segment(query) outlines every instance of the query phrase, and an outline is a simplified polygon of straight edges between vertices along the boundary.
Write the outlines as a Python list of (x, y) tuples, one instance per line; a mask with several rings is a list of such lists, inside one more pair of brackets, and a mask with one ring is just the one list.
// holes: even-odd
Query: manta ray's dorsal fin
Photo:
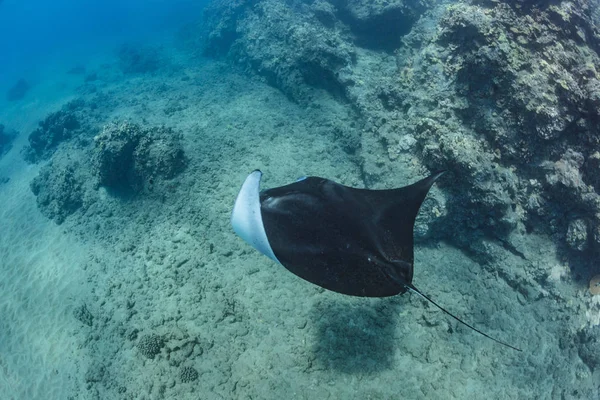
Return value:
[(485, 337), (494, 341), (500, 344), (520, 352), (523, 350), (506, 343), (499, 340), (483, 332), (462, 320), (445, 309), (434, 301), (429, 297), (420, 291), (411, 284), (406, 284), (405, 287), (410, 291), (417, 294), (429, 302), (448, 315), (460, 323), (464, 325), (477, 332)]

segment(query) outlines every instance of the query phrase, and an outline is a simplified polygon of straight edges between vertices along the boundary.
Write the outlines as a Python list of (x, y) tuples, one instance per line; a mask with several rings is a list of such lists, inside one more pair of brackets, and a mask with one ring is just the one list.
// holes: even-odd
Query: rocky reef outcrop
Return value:
[[(166, 182), (182, 172), (187, 163), (181, 140), (181, 134), (167, 127), (150, 127), (128, 122), (101, 124), (101, 113), (96, 113), (96, 103), (76, 100), (67, 104), (57, 112), (49, 114), (29, 136), (29, 145), (24, 148), (25, 158), (31, 162), (46, 162), (31, 183), (31, 190), (36, 196), (38, 207), (45, 216), (60, 224), (77, 211), (99, 213), (97, 202), (104, 196), (98, 192), (101, 186), (116, 198), (151, 194), (158, 185), (160, 193)], [(104, 205), (104, 209), (119, 205)]]
[(125, 122), (106, 125), (101, 133), (94, 138), (95, 144), (93, 160), (93, 170), (99, 185), (112, 189), (139, 192), (152, 189), (156, 181), (160, 179), (171, 179), (185, 168), (186, 161), (181, 143), (181, 135), (166, 127), (143, 128), (138, 125)]
[[(44, 216), (54, 221), (58, 224), (62, 224), (68, 216), (80, 209), (84, 204), (88, 205), (92, 200), (89, 196), (91, 187), (86, 182), (88, 181), (81, 162), (70, 159), (56, 158), (44, 166), (33, 180), (30, 186), (32, 191), (36, 197), (38, 207)], [(84, 196), (86, 200), (84, 203)]]
[(58, 111), (48, 114), (44, 120), (40, 121), (37, 128), (28, 136), (29, 146), (25, 147), (23, 151), (23, 156), (28, 162), (35, 163), (42, 160), (47, 159), (54, 153), (60, 144), (88, 132), (91, 128), (90, 123), (91, 116), (87, 112), (89, 109), (82, 100), (75, 100), (68, 103)]
[(600, 39), (595, 8), (587, 1), (501, 1), (475, 0), (466, 2), (333, 0), (297, 1), (256, 0), (232, 2), (216, 1), (206, 10), (205, 54), (227, 59), (260, 76), (300, 103), (310, 104), (320, 90), (355, 109), (363, 126), (358, 153), (367, 185), (387, 184), (403, 165), (398, 162), (410, 158), (415, 170), (450, 170), (442, 184), (446, 195), (433, 206), (443, 218), (429, 231), (439, 237), (447, 237), (484, 261), (492, 256), (486, 242), (496, 242), (520, 255), (520, 236), (532, 232), (552, 235), (567, 254), (586, 263), (582, 255), (600, 252), (600, 187), (597, 179), (600, 156), (598, 122), (600, 115)]

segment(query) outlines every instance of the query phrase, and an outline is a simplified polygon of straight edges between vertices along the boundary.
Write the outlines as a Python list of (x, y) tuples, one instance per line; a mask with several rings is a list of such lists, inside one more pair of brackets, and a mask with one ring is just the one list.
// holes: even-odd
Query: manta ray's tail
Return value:
[(469, 324), (465, 322), (448, 311), (420, 291), (411, 284), (405, 286), (412, 292), (417, 294), (422, 297), (426, 300), (431, 303), (445, 313), (460, 323), (464, 325), (477, 332), (485, 337), (490, 339), (500, 344), (515, 350), (518, 351), (523, 351), (518, 348), (506, 343), (492, 337)]

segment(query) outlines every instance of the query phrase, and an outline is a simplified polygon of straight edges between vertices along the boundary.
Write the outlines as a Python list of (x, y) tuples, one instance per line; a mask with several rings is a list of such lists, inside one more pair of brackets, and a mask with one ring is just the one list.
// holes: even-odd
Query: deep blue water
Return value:
[(0, 82), (3, 86), (28, 73), (35, 74), (37, 69), (59, 58), (70, 58), (75, 62), (109, 46), (117, 46), (125, 41), (148, 39), (180, 26), (185, 23), (198, 20), (202, 7), (209, 1), (205, 0), (132, 0), (125, 1), (113, 0), (90, 0), (84, 1), (62, 0), (53, 1), (37, 0), (5, 0), (0, 2)]

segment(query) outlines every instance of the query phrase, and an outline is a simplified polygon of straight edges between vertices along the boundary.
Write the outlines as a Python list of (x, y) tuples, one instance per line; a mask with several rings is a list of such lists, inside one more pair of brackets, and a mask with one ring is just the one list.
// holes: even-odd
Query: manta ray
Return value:
[(302, 279), (326, 289), (346, 295), (366, 297), (389, 297), (409, 292), (417, 294), (460, 323), (501, 345), (521, 352), (518, 348), (490, 336), (455, 316), (412, 285), (414, 265), (414, 242), (413, 235), (414, 223), (422, 203), (433, 184), (445, 171), (438, 172), (411, 185), (390, 190), (373, 190), (348, 187), (322, 177), (304, 177), (291, 184), (260, 191), (261, 170), (255, 170), (246, 178), (236, 199), (231, 218), (233, 229), (240, 237), (260, 252)]

